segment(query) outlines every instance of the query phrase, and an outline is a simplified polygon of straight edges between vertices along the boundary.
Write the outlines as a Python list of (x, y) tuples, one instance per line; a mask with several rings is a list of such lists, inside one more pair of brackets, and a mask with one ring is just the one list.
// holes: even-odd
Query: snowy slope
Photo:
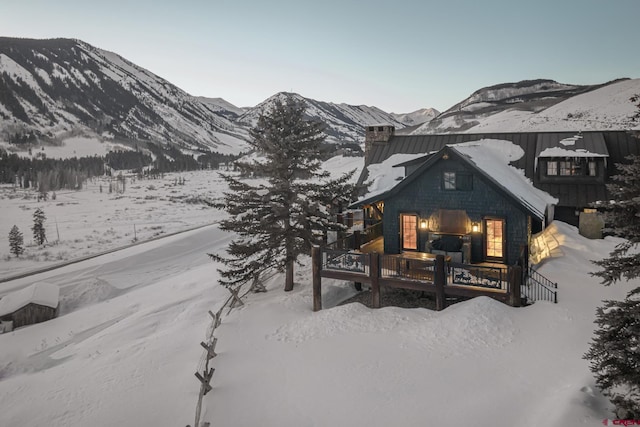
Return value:
[(638, 128), (639, 124), (629, 120), (635, 109), (629, 99), (632, 95), (640, 93), (640, 79), (625, 79), (594, 86), (576, 86), (560, 84), (552, 81), (532, 81), (501, 85), (482, 89), (432, 120), (415, 130), (413, 134), (459, 132), (506, 132), (586, 130), (620, 130)]
[(424, 108), (414, 112), (401, 114), (391, 113), (397, 120), (403, 123), (408, 126), (413, 126), (422, 124), (430, 121), (441, 113), (439, 111), (433, 108)]
[(0, 89), (4, 94), (0, 99), (0, 140), (13, 142), (21, 138), (31, 141), (36, 139), (56, 141), (64, 140), (67, 135), (80, 132), (98, 135), (103, 138), (124, 141), (149, 141), (165, 144), (176, 144), (184, 147), (206, 149), (227, 153), (236, 153), (245, 148), (245, 132), (237, 129), (225, 114), (224, 103), (220, 101), (214, 109), (210, 102), (204, 103), (149, 71), (139, 67), (114, 53), (99, 49), (81, 41), (66, 39), (39, 40), (0, 38)]
[(364, 126), (381, 123), (390, 124), (402, 129), (406, 124), (397, 119), (393, 114), (386, 113), (378, 108), (361, 105), (359, 106), (344, 104), (337, 104), (310, 99), (294, 93), (281, 92), (264, 101), (257, 106), (250, 109), (237, 119), (248, 126), (254, 126), (260, 114), (272, 107), (276, 100), (284, 101), (287, 96), (306, 104), (306, 115), (310, 118), (318, 119), (327, 125), (325, 132), (331, 142), (364, 142)]
[[(589, 260), (603, 257), (621, 241), (613, 238), (593, 241), (580, 237), (575, 228), (556, 222), (546, 232), (552, 255), (539, 270), (560, 286), (559, 304), (540, 302), (525, 308), (513, 308), (483, 297), (448, 307), (444, 312), (389, 307), (373, 310), (356, 303), (335, 306), (355, 292), (350, 284), (323, 280), (324, 311), (312, 313), (311, 269), (306, 258), (296, 271), (294, 292), (282, 293), (283, 276), (276, 276), (266, 284), (270, 292), (248, 296), (245, 306), (228, 314), (215, 334), (218, 339), (211, 392), (205, 397), (202, 421), (221, 426), (422, 426), (427, 425), (530, 426), (601, 425), (603, 419), (612, 417), (608, 404), (594, 387), (594, 379), (582, 357), (592, 336), (595, 308), (604, 299), (619, 299), (639, 281), (604, 287), (588, 274), (594, 268)], [(35, 277), (0, 284), (0, 291), (42, 280), (61, 286), (61, 315), (57, 319), (0, 335), (0, 425), (97, 426), (132, 425), (192, 425), (199, 384), (193, 375), (204, 353), (199, 344), (205, 337), (210, 320), (207, 310), (217, 310), (229, 294), (216, 284), (216, 267), (204, 253), (224, 249), (231, 236), (213, 227), (153, 242)], [(128, 207), (133, 215), (145, 207), (132, 200)], [(347, 169), (344, 159), (333, 164)], [(224, 190), (218, 183), (209, 189)]]

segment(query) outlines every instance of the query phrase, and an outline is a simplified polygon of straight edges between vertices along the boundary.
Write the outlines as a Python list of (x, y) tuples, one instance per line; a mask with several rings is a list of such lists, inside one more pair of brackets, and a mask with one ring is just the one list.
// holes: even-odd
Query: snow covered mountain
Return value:
[(638, 124), (629, 120), (636, 107), (628, 100), (634, 93), (640, 93), (640, 80), (621, 79), (599, 85), (583, 86), (563, 84), (550, 80), (534, 80), (502, 84), (484, 88), (475, 92), (469, 97), (442, 113), (438, 117), (414, 130), (415, 134), (462, 132), (504, 132), (547, 131), (621, 129), (637, 128)]
[(364, 130), (367, 125), (383, 123), (393, 125), (398, 129), (406, 127), (409, 123), (398, 118), (392, 113), (387, 113), (375, 107), (360, 105), (337, 104), (309, 99), (295, 93), (281, 92), (264, 101), (257, 106), (247, 111), (236, 120), (249, 127), (255, 124), (262, 113), (270, 108), (276, 100), (284, 101), (288, 96), (306, 104), (306, 113), (309, 118), (319, 119), (327, 125), (326, 131), (328, 142), (364, 142)]
[(63, 39), (37, 40), (28, 39), (0, 38), (0, 140), (13, 141), (43, 140), (58, 143), (70, 135), (81, 133), (94, 134), (103, 139), (123, 142), (138, 141), (151, 141), (163, 144), (173, 144), (186, 149), (210, 150), (227, 153), (238, 152), (245, 147), (246, 130), (235, 125), (232, 120), (241, 111), (223, 100), (204, 100), (193, 97), (165, 80), (113, 53), (96, 48), (79, 40)]
[(394, 118), (408, 126), (412, 126), (419, 125), (426, 123), (437, 117), (440, 113), (439, 111), (433, 108), (424, 108), (413, 112), (401, 114), (391, 113)]
[[(79, 40), (63, 39), (36, 40), (0, 37), (0, 141), (13, 142), (47, 142), (58, 144), (71, 137), (81, 134), (108, 141), (129, 143), (139, 141), (176, 145), (184, 149), (237, 153), (247, 148), (248, 128), (256, 123), (257, 117), (275, 100), (286, 95), (277, 94), (252, 109), (239, 108), (220, 98), (194, 97), (149, 71), (136, 65), (116, 54), (92, 46)], [(364, 140), (364, 126), (374, 123), (388, 123), (400, 128), (429, 120), (436, 114), (428, 109), (409, 114), (397, 115), (387, 113), (375, 107), (328, 103), (296, 96), (306, 103), (308, 115), (326, 122), (328, 142), (359, 143)]]

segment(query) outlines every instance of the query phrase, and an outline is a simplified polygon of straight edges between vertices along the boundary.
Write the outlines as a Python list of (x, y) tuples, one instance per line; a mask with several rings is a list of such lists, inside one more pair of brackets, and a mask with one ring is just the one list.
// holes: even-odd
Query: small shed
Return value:
[(53, 284), (44, 282), (37, 282), (23, 289), (10, 293), (0, 299), (0, 320), (3, 324), (3, 328), (5, 332), (23, 326), (43, 322), (57, 317), (59, 309), (59, 287)]

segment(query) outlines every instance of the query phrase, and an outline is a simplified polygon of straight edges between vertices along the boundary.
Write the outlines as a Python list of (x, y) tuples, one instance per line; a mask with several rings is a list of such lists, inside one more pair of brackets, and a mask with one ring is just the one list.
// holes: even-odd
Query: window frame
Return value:
[(456, 171), (443, 171), (442, 176), (442, 189), (445, 191), (473, 191), (473, 174), (465, 171), (464, 172)]
[(455, 191), (456, 189), (456, 172), (454, 171), (444, 171), (442, 175), (442, 180), (443, 185), (442, 186), (443, 190), (448, 191)]
[[(400, 247), (402, 251), (408, 250), (409, 251), (418, 251), (420, 246), (419, 221), (419, 215), (416, 213), (409, 212), (400, 213), (399, 223), (400, 227)], [(407, 223), (405, 222), (405, 218), (415, 218), (415, 227), (413, 227), (411, 223), (411, 228), (409, 231), (413, 232), (415, 239), (415, 247), (411, 246), (406, 246), (406, 242), (405, 238), (407, 229)]]

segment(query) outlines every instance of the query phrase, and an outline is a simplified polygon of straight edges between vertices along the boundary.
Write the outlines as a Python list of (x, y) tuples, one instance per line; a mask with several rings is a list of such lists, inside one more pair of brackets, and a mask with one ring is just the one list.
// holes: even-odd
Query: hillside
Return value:
[[(192, 96), (162, 78), (114, 53), (97, 48), (79, 40), (65, 39), (36, 40), (0, 37), (0, 141), (22, 144), (29, 143), (45, 143), (59, 145), (70, 138), (82, 136), (111, 143), (130, 144), (144, 142), (175, 145), (187, 150), (210, 151), (235, 154), (247, 148), (248, 129), (254, 124), (260, 114), (276, 99), (284, 97), (284, 93), (277, 94), (253, 108), (238, 108), (224, 99)], [(360, 143), (364, 138), (364, 126), (373, 123), (390, 123), (399, 128), (423, 123), (437, 114), (433, 109), (427, 109), (405, 114), (391, 114), (374, 107), (339, 104), (314, 100), (295, 95), (308, 106), (308, 116), (324, 121), (329, 142)]]
[[(254, 108), (250, 109), (238, 118), (238, 122), (250, 127), (256, 123), (260, 114), (269, 109), (276, 100), (283, 100), (287, 97), (291, 97), (307, 105), (306, 113), (309, 118), (318, 119), (327, 125), (325, 132), (330, 142), (362, 142), (364, 138), (364, 129), (366, 125), (381, 123), (391, 124), (398, 128), (403, 128), (412, 122), (404, 122), (402, 117), (398, 118), (393, 114), (387, 113), (375, 107), (361, 105), (357, 106), (345, 104), (337, 104), (310, 99), (294, 93), (281, 92), (264, 101)], [(413, 116), (410, 120), (417, 120)]]
[(201, 149), (225, 152), (238, 152), (245, 135), (220, 110), (198, 100), (165, 80), (113, 53), (101, 50), (79, 40), (61, 39), (41, 40), (0, 38), (0, 138), (13, 142), (23, 142), (36, 139), (58, 142), (71, 134), (85, 133), (98, 135), (103, 139), (121, 141), (151, 141), (164, 144), (171, 144), (190, 149)]
[(547, 131), (576, 130), (627, 129), (637, 126), (628, 119), (635, 109), (629, 98), (635, 93), (640, 93), (640, 80), (621, 79), (599, 85), (581, 86), (564, 84), (549, 80), (536, 80), (502, 84), (483, 88), (441, 114), (433, 120), (417, 128), (413, 134), (463, 132)]

